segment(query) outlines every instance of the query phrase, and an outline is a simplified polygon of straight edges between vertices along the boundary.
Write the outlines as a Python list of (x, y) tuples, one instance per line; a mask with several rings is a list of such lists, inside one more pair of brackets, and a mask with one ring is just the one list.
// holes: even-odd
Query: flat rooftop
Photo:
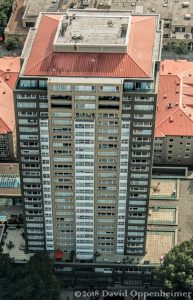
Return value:
[(153, 199), (163, 199), (161, 200), (168, 199), (173, 199), (173, 200), (177, 199), (179, 192), (179, 183), (177, 179), (163, 179), (159, 178), (157, 179), (152, 179), (151, 183), (150, 198)]
[[(132, 10), (136, 13), (147, 13), (151, 14), (154, 13), (158, 13), (162, 19), (167, 19), (172, 20), (172, 24), (177, 26), (181, 25), (190, 26), (192, 25), (193, 9), (193, 2), (191, 1), (169, 1), (161, 0), (157, 1), (153, 0), (133, 0), (135, 1), (129, 0), (111, 0), (110, 9), (131, 10)], [(190, 20), (185, 19), (185, 14), (191, 14), (191, 16)], [(183, 2), (187, 2), (190, 4), (185, 7), (181, 6)], [(105, 1), (98, 0), (98, 2), (103, 2)], [(93, 1), (92, 4), (93, 6)]]
[[(147, 239), (145, 260), (148, 260), (152, 263), (160, 263), (160, 257), (163, 256), (176, 245), (193, 238), (193, 234), (192, 230), (193, 226), (193, 179), (166, 179), (163, 181), (159, 178), (156, 179), (152, 180), (152, 186), (160, 182), (160, 186), (162, 185), (165, 190), (165, 194), (162, 189), (161, 191), (162, 197), (156, 197), (152, 194), (150, 200), (149, 209), (148, 224)], [(177, 189), (177, 198), (170, 197), (173, 188)]]
[[(59, 27), (54, 44), (55, 50), (60, 50), (62, 45), (66, 48), (61, 48), (66, 51), (73, 52), (79, 50), (83, 51), (83, 46), (79, 49), (78, 45), (85, 46), (89, 46), (88, 51), (89, 53), (94, 47), (98, 46), (95, 52), (99, 51), (98, 47), (105, 46), (116, 46), (116, 52), (127, 52), (128, 40), (128, 27), (132, 17), (123, 17), (119, 14), (105, 14), (107, 15), (96, 13), (95, 15), (91, 14), (86, 14), (86, 15), (81, 12), (77, 12), (76, 14), (67, 14), (62, 18), (60, 22)], [(60, 47), (59, 49), (55, 46), (59, 45)], [(121, 50), (117, 47), (121, 45)], [(111, 52), (110, 47), (107, 52)], [(66, 44), (69, 47), (65, 47)], [(70, 44), (72, 47), (70, 48)]]
[(1, 163), (0, 166), (0, 196), (7, 196), (5, 197), (12, 196), (21, 196), (20, 178), (19, 171), (19, 165), (15, 163)]
[[(31, 29), (22, 52), (21, 58), (24, 60), (21, 71), (20, 76), (42, 76), (83, 77), (91, 77), (130, 78), (153, 78), (155, 62), (160, 61), (161, 37), (161, 32), (159, 28), (159, 15), (132, 15), (130, 12), (93, 10), (70, 10), (66, 13), (41, 13), (37, 21), (35, 28)], [(106, 27), (109, 32), (109, 40), (112, 40), (110, 45), (106, 40), (104, 29), (102, 31), (100, 22), (96, 21), (98, 18), (102, 20), (102, 24)], [(73, 31), (71, 27), (79, 31), (79, 36), (72, 40)], [(79, 22), (79, 18), (83, 19), (85, 24), (84, 28), (80, 30)], [(127, 24), (126, 32), (126, 36), (124, 30), (124, 24)], [(67, 17), (67, 22), (63, 24), (63, 20)], [(98, 34), (99, 31), (103, 35), (103, 39)], [(94, 37), (94, 27), (97, 31)], [(119, 28), (114, 28), (117, 23)], [(123, 31), (121, 37), (121, 29)], [(115, 35), (119, 34), (119, 38)], [(86, 42), (84, 45), (84, 38)]]
[(42, 1), (26, 0), (24, 4), (26, 7), (26, 9), (23, 17), (26, 18), (38, 17), (39, 13), (42, 11), (47, 12), (55, 12), (58, 10), (60, 1), (58, 0), (44, 0)]
[(176, 207), (157, 206), (150, 206), (149, 209), (148, 224), (163, 225), (175, 225), (177, 221), (177, 211)]
[(176, 235), (175, 230), (164, 230), (160, 229), (162, 230), (155, 230), (149, 231), (147, 232), (147, 236), (146, 249), (147, 253), (144, 258), (145, 261), (149, 261), (154, 264), (158, 264), (160, 262), (160, 258), (163, 257), (175, 246), (176, 242)]

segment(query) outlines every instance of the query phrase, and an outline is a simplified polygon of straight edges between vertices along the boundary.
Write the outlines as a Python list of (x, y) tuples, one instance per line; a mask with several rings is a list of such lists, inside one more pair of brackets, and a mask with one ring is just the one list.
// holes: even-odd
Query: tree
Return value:
[(193, 292), (193, 238), (192, 240), (184, 242), (180, 245), (174, 247), (165, 257), (163, 263), (160, 267), (155, 270), (155, 278), (163, 282), (165, 288), (171, 290), (176, 291)]
[(17, 42), (13, 37), (12, 39), (11, 37), (7, 39), (5, 43), (6, 47), (6, 48), (8, 51), (13, 50), (17, 47)]
[(1, 9), (1, 4), (0, 7), (0, 34), (1, 36), (4, 35), (4, 31), (7, 24), (8, 18), (4, 11), (2, 10)]
[(14, 262), (9, 256), (8, 254), (2, 254), (1, 252), (0, 257), (0, 296), (1, 297), (0, 299), (9, 300), (13, 300), (15, 299), (14, 295), (14, 291), (16, 284), (16, 277), (17, 279), (16, 272), (17, 274), (16, 269)]
[(4, 0), (3, 2), (2, 0), (1, 7), (1, 11), (2, 11), (9, 17), (11, 15), (13, 2), (12, 0)]
[(186, 44), (182, 41), (179, 42), (174, 44), (173, 47), (173, 48), (177, 54), (181, 55), (183, 54), (187, 54), (187, 49)]
[(38, 253), (33, 256), (28, 263), (23, 265), (19, 266), (10, 258), (8, 254), (4, 254), (0, 253), (0, 299), (7, 300), (57, 300), (59, 296), (59, 285), (58, 281), (54, 275), (52, 262), (46, 253)]
[(4, 31), (6, 27), (12, 11), (12, 8), (13, 0), (3, 0), (1, 1), (0, 2), (0, 36), (4, 36)]
[(57, 300), (59, 296), (59, 284), (53, 272), (53, 267), (52, 262), (48, 256), (46, 252), (40, 252), (32, 256), (26, 267), (25, 277), (20, 279), (19, 286), (16, 293), (16, 299), (25, 300), (35, 300), (33, 299), (40, 300)]

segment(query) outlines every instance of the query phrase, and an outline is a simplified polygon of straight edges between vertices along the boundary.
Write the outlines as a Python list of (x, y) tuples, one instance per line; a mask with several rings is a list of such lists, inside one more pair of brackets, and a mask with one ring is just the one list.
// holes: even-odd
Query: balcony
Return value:
[(170, 38), (176, 40), (193, 39), (192, 38), (192, 33), (182, 32), (174, 32), (176, 33), (171, 33)]
[(154, 87), (152, 83), (144, 82), (125, 82), (124, 85), (124, 92), (128, 92), (141, 93), (154, 93)]
[(116, 102), (120, 101), (120, 97), (110, 96), (99, 96), (99, 101), (116, 101)]
[(72, 96), (68, 95), (51, 95), (51, 100), (72, 100)]
[(143, 153), (145, 154), (142, 153), (132, 152), (132, 157), (139, 157), (137, 158), (144, 157), (150, 157), (150, 153)]

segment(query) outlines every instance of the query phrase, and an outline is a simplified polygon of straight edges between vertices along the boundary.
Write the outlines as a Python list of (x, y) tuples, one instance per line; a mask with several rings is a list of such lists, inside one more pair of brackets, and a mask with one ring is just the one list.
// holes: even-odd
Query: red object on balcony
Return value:
[(59, 249), (54, 252), (54, 256), (56, 260), (61, 260), (64, 256), (64, 254), (62, 250)]

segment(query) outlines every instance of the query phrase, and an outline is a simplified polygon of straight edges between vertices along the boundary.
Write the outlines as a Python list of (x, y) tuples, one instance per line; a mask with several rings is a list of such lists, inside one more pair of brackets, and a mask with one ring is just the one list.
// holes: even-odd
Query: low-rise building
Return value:
[(154, 153), (154, 164), (160, 164), (193, 165), (193, 63), (181, 60), (182, 61), (166, 60), (161, 63), (160, 72), (160, 79), (158, 96), (157, 111), (155, 134)]
[(39, 14), (39, 12), (56, 12), (60, 9), (59, 8), (63, 1), (57, 0), (46, 0), (42, 1), (26, 0), (14, 0), (13, 4), (12, 13), (11, 17), (5, 30), (5, 39), (8, 39), (10, 37), (15, 38), (20, 46), (23, 46), (24, 43), (28, 33), (30, 27), (34, 27), (37, 18)]
[[(6, 208), (7, 212), (11, 211), (9, 210), (10, 207), (13, 213), (14, 207), (18, 207), (21, 206), (21, 192), (20, 181), (19, 168), (19, 164), (15, 163), (0, 163), (0, 206), (1, 216), (4, 209)], [(8, 217), (7, 213), (4, 214)]]
[(174, 45), (174, 43), (182, 41), (185, 43), (189, 51), (192, 51), (193, 47), (193, 26), (192, 22), (193, 14), (193, 1), (174, 0), (176, 1), (158, 0), (156, 1), (154, 0), (98, 0), (96, 1), (92, 0), (83, 1), (83, 7), (94, 7), (98, 9), (113, 9), (126, 10), (131, 10), (138, 14), (153, 14), (155, 13), (160, 14), (160, 19), (164, 21), (163, 40), (163, 46), (170, 45)]
[(19, 71), (20, 67), (20, 62), (19, 57), (5, 57), (0, 59), (0, 160), (14, 160), (16, 157), (16, 140), (15, 117), (14, 106), (13, 95), (13, 89), (18, 76)]

